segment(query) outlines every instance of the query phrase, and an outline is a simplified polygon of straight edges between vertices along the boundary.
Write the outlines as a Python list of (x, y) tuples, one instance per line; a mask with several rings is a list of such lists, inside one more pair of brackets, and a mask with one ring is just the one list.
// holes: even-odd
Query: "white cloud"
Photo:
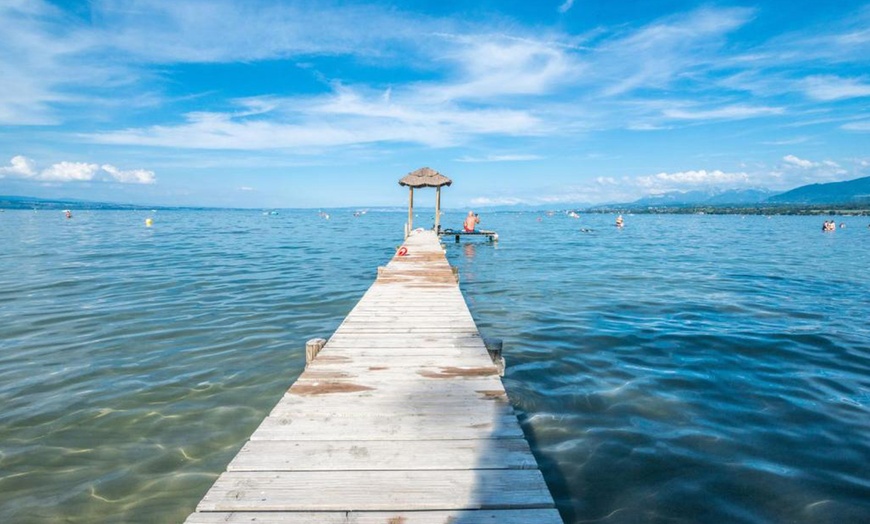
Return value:
[(125, 184), (151, 184), (156, 182), (155, 172), (141, 169), (135, 170), (123, 171), (109, 164), (102, 165), (80, 162), (62, 161), (42, 170), (38, 170), (34, 161), (20, 155), (12, 158), (9, 167), (0, 167), (0, 179), (4, 176), (50, 182), (72, 182), (112, 180)]
[(558, 8), (558, 12), (563, 13), (565, 13), (570, 10), (573, 6), (575, 0), (565, 0)]
[(87, 181), (92, 180), (99, 170), (99, 165), (84, 163), (63, 161), (52, 166), (42, 171), (36, 178), (40, 180), (49, 181), (65, 182), (74, 181)]
[(4, 174), (16, 177), (22, 177), (24, 178), (36, 176), (36, 169), (33, 161), (23, 156), (18, 155), (11, 159), (10, 166), (6, 167), (0, 167), (0, 178), (3, 178)]
[(773, 172), (782, 184), (794, 187), (811, 183), (822, 183), (846, 180), (855, 176), (836, 162), (829, 160), (816, 161), (800, 158), (794, 155), (786, 155), (783, 159), (783, 164)]
[(809, 160), (801, 159), (793, 155), (788, 155), (783, 157), (783, 161), (787, 164), (801, 168), (808, 169), (820, 165)]
[(746, 185), (749, 181), (749, 176), (744, 172), (729, 173), (718, 170), (696, 170), (671, 173), (662, 172), (655, 175), (635, 177), (634, 182), (639, 186), (650, 189), (654, 192), (663, 192), (684, 189), (682, 188), (703, 186), (730, 187)]
[(134, 184), (152, 184), (156, 182), (155, 175), (153, 171), (141, 169), (123, 171), (109, 164), (105, 164), (100, 167), (104, 171), (117, 181), (121, 183)]
[(518, 205), (530, 202), (520, 198), (510, 197), (476, 197), (469, 201), (471, 205), (480, 206), (513, 205)]
[(865, 83), (855, 79), (846, 78), (830, 75), (815, 76), (808, 77), (801, 83), (807, 96), (822, 101), (829, 101), (870, 96), (870, 84)]
[(251, 191), (255, 191), (255, 188), (247, 186), (242, 186), (237, 189), (240, 191), (247, 191), (245, 192)]

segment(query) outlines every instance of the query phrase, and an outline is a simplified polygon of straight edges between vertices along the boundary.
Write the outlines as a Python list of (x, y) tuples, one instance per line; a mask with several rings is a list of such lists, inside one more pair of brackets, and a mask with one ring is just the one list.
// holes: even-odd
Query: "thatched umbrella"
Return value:
[(449, 178), (428, 167), (424, 167), (408, 174), (399, 181), (400, 186), (408, 186), (410, 190), (409, 203), (409, 214), (406, 235), (413, 229), (413, 198), (414, 188), (431, 187), (436, 188), (435, 229), (436, 233), (440, 231), (440, 188), (443, 186), (449, 186), (453, 183)]

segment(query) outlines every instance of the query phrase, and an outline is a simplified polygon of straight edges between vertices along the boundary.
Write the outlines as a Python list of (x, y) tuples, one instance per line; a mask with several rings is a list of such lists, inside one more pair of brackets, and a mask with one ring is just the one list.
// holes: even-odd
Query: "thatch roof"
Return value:
[(453, 182), (449, 178), (428, 167), (424, 167), (408, 174), (399, 181), (400, 185), (414, 188), (450, 186)]

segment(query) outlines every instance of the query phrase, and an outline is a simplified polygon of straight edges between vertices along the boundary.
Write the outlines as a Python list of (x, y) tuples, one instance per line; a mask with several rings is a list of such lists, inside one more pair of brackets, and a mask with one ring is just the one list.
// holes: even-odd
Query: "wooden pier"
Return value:
[(190, 524), (273, 522), (285, 524), (303, 523), (384, 524), (558, 523), (562, 522), (506, 395), (502, 382), (461, 294), (456, 277), (433, 230), (413, 233), (386, 267), (379, 268), (377, 280), (325, 344), (312, 340), (307, 349), (313, 360), (209, 490), (186, 522)]
[(439, 231), (439, 236), (444, 237), (455, 237), (455, 242), (459, 243), (461, 237), (468, 236), (472, 237), (477, 236), (484, 236), (490, 242), (498, 242), (498, 233), (490, 230), (477, 230), (469, 232), (470, 231), (459, 230), (445, 229)]

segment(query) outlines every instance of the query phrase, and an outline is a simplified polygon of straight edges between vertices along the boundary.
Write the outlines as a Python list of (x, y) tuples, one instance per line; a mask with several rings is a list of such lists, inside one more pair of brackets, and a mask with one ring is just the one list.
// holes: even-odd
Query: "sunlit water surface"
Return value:
[[(446, 242), (448, 259), (460, 270), (463, 291), (483, 335), (505, 339), (506, 385), (565, 522), (832, 522), (870, 522), (870, 231), (868, 218), (840, 218), (848, 227), (822, 234), (820, 218), (735, 216), (627, 216), (624, 230), (613, 227), (613, 215), (568, 216), (530, 213), (484, 213), (481, 226), (499, 230), (499, 244)], [(69, 221), (59, 212), (5, 211), (0, 221), (0, 522), (181, 522), (303, 368), (305, 340), (332, 333), (400, 243), (404, 213), (372, 211), (356, 218), (350, 210), (332, 210), (328, 221), (313, 211), (167, 211), (79, 212)], [(444, 225), (459, 226), (462, 214), (447, 213)]]

